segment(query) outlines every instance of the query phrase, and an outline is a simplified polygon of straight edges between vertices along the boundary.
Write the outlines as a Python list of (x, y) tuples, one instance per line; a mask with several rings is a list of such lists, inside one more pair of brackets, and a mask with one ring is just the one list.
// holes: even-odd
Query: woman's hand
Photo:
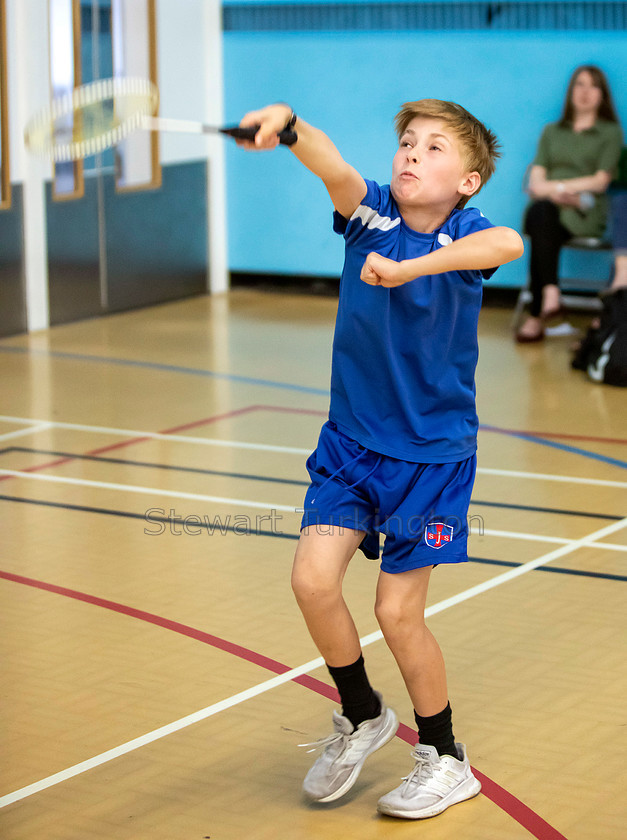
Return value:
[(571, 189), (565, 184), (561, 182), (552, 182), (550, 190), (547, 197), (555, 204), (561, 206), (573, 206), (579, 208), (580, 206), (580, 193)]

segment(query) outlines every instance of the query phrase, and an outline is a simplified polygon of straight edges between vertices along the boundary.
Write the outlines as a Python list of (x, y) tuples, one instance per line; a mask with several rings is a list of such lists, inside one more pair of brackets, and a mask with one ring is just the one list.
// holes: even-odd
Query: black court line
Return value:
[(619, 521), (625, 517), (621, 515), (614, 515), (597, 513), (586, 511), (581, 511), (544, 507), (546, 506), (538, 506), (478, 500), (471, 498), (470, 505), (484, 506), (507, 509), (546, 513), (557, 515), (562, 515)]
[[(149, 519), (146, 513), (140, 513), (55, 502), (44, 500), (22, 498), (6, 495), (0, 495), (0, 501), (5, 501), (86, 513), (91, 513), (143, 521), (148, 525), (152, 525), (157, 522), (163, 524), (165, 531), (165, 526), (173, 524), (170, 517), (154, 515), (151, 511)], [(219, 517), (214, 518), (212, 523), (198, 521), (193, 521), (193, 528), (207, 531), (209, 536), (231, 533), (240, 536), (264, 536), (294, 541), (299, 540), (299, 535), (256, 528), (247, 531), (237, 526), (229, 526), (224, 524)], [(627, 582), (627, 576), (609, 573), (595, 572), (549, 565), (538, 567), (535, 571), (570, 575), (598, 579)], [(481, 564), (505, 567), (517, 567), (525, 564), (511, 561), (505, 561), (469, 556), (469, 561)], [(268, 517), (258, 517), (260, 521)]]
[[(8, 447), (0, 450), (0, 455), (16, 452), (30, 454), (37, 454), (70, 459), (107, 463), (125, 466), (132, 466), (185, 473), (189, 473), (282, 484), (305, 487), (310, 486), (308, 481), (215, 470), (162, 464), (110, 457), (78, 454), (66, 452), (25, 447)], [(520, 504), (471, 499), (471, 505), (534, 512), (616, 521), (622, 520), (623, 516), (598, 513)]]
[(257, 481), (277, 483), (307, 487), (310, 483), (305, 480), (298, 480), (223, 471), (138, 461), (127, 459), (88, 455), (23, 447), (9, 447), (0, 451), (0, 455), (15, 452), (46, 455), (68, 459), (99, 462), (128, 466), (132, 466), (169, 471), (235, 478)]
[[(568, 568), (547, 565), (536, 570), (562, 574), (611, 580), (627, 581), (627, 576), (613, 574), (609, 573), (593, 572)], [(483, 558), (469, 557), (469, 561), (489, 565), (516, 567), (524, 564), (522, 564), (511, 561), (503, 561)]]

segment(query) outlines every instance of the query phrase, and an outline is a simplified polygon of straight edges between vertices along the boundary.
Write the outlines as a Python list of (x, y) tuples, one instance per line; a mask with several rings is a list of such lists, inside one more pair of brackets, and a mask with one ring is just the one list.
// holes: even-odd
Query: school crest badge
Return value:
[(434, 549), (439, 549), (453, 541), (453, 527), (442, 522), (432, 521), (425, 528), (425, 541), (427, 545)]

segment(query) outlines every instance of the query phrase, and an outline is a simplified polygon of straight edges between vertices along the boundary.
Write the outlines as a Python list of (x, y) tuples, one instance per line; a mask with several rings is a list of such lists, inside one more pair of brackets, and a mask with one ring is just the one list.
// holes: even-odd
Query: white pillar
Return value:
[[(224, 147), (226, 140), (220, 136), (208, 137), (208, 183), (207, 187), (209, 226), (209, 264), (208, 291), (215, 293), (227, 291), (229, 287), (227, 247), (226, 192), (226, 170)], [(206, 94), (206, 122), (213, 125), (222, 125), (224, 120), (223, 93), (222, 7), (221, 0), (209, 0), (205, 4), (205, 77), (207, 81)]]
[(50, 98), (48, 24), (48, 0), (6, 0), (9, 98), (9, 121), (12, 180), (23, 185), (24, 273), (28, 331), (45, 329), (49, 324), (48, 283), (45, 194), (45, 182), (51, 173), (51, 164), (30, 155), (24, 147), (23, 133), (25, 124), (34, 112), (48, 103)]

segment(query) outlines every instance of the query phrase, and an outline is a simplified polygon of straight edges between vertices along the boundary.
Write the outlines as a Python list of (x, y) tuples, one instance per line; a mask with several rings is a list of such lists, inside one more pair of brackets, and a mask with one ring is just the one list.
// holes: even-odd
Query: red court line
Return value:
[[(210, 424), (225, 419), (229, 419), (256, 410), (257, 406), (249, 406), (222, 414), (183, 424), (164, 430), (158, 433), (163, 435), (174, 434), (197, 427)], [(153, 439), (149, 437), (138, 437), (94, 449), (82, 454), (92, 455), (96, 455), (115, 450), (139, 443), (152, 441)], [(45, 467), (35, 468), (42, 469)], [(70, 458), (66, 460), (74, 460)]]
[[(163, 435), (172, 434), (188, 429), (230, 418), (253, 411), (258, 410), (259, 406), (250, 406), (222, 414), (216, 415), (171, 428), (158, 433)], [(152, 438), (143, 436), (130, 438), (126, 440), (93, 449), (81, 454), (86, 455), (97, 455), (113, 451), (143, 442), (151, 442)], [(69, 463), (73, 461), (74, 457), (64, 457), (36, 466), (24, 468), (23, 472), (36, 472)], [(0, 476), (0, 481), (12, 480), (16, 476)]]
[(280, 406), (262, 404), (250, 407), (259, 410), (271, 411), (283, 413), (289, 413), (305, 415), (310, 415), (324, 417), (328, 417), (328, 411)]
[[(624, 445), (627, 444), (627, 439), (611, 438), (596, 436), (570, 434), (553, 432), (536, 432), (517, 429), (508, 429), (481, 423), (480, 429), (506, 434), (523, 434), (533, 437), (552, 439), (564, 439)], [(250, 410), (260, 410), (288, 413), (304, 414), (327, 417), (329, 412), (320, 410), (295, 408), (273, 405), (257, 405), (250, 407)]]
[[(182, 431), (207, 425), (221, 420), (228, 419), (259, 411), (324, 417), (328, 416), (328, 411), (264, 404), (257, 404), (236, 409), (232, 411), (183, 424), (159, 432), (163, 435), (180, 433)], [(533, 437), (563, 439), (618, 444), (626, 444), (627, 440), (589, 436), (547, 432), (528, 432), (487, 425), (482, 425), (479, 429), (506, 434), (525, 434)], [(140, 443), (152, 441), (151, 437), (136, 437), (90, 450), (81, 454), (96, 455), (117, 450)], [(72, 457), (65, 457), (39, 465), (25, 468), (23, 472), (36, 472), (62, 465), (74, 461)], [(15, 478), (14, 476), (0, 476), (0, 482)]]
[[(102, 607), (126, 616), (138, 619), (204, 643), (278, 674), (285, 673), (291, 669), (284, 664), (242, 646), (193, 627), (129, 606), (78, 591), (0, 570), (0, 578), (6, 580), (67, 597), (92, 605)], [(482, 773), (473, 768), (473, 772), (481, 782), (484, 795), (539, 840), (568, 840), (565, 837), (522, 802)], [(334, 688), (308, 675), (294, 677), (292, 681), (336, 702), (340, 700)], [(396, 736), (413, 746), (417, 737), (415, 731), (401, 722)]]
[[(225, 419), (229, 419), (258, 411), (265, 411), (288, 414), (306, 415), (324, 417), (329, 416), (327, 411), (263, 404), (257, 404), (236, 409), (232, 411), (183, 424), (162, 431), (158, 434), (176, 434), (182, 431), (207, 425)], [(508, 434), (524, 434), (540, 438), (558, 438), (585, 441), (620, 444), (626, 444), (627, 440), (588, 436), (546, 432), (527, 432), (486, 425), (481, 425), (482, 430)], [(136, 437), (90, 450), (81, 454), (94, 455), (101, 454), (152, 440), (150, 437)], [(71, 462), (74, 458), (67, 457), (36, 466), (24, 468), (23, 472), (36, 472)], [(14, 476), (0, 476), (0, 481), (4, 481), (14, 478)]]
[(224, 414), (216, 415), (210, 417), (173, 427), (161, 432), (161, 434), (174, 434), (182, 431), (216, 422), (225, 419), (229, 419), (258, 410), (259, 406), (252, 405), (239, 409), (233, 410)]

